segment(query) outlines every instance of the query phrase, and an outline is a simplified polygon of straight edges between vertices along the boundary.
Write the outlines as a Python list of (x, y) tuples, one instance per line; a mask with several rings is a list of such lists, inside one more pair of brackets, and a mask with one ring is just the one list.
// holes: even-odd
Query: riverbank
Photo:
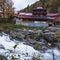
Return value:
[[(25, 54), (25, 55), (27, 54), (23, 51), (26, 50), (27, 51), (32, 51), (30, 49), (28, 50), (28, 47), (27, 46), (31, 46), (32, 47), (38, 51), (40, 52), (37, 54), (42, 53), (40, 54), (45, 56), (44, 60), (45, 59), (47, 55), (49, 57), (47, 59), (53, 60), (53, 53), (55, 57), (58, 56), (59, 57), (60, 55), (59, 56), (60, 52), (59, 54), (60, 46), (60, 27), (55, 26), (47, 27), (30, 27), (18, 25), (8, 24), (1, 24), (0, 28), (1, 26), (0, 30), (1, 28), (0, 33), (1, 33), (0, 36), (1, 40), (0, 38), (1, 44), (5, 47), (3, 48), (2, 48), (4, 52), (5, 54), (5, 50), (4, 49), (8, 48), (6, 49), (9, 51), (11, 51), (9, 50), (14, 48), (12, 47), (16, 44), (14, 43), (18, 44), (19, 48), (18, 47), (18, 52), (17, 53), (20, 51), (22, 54), (22, 50)], [(21, 42), (23, 42), (24, 45), (22, 49), (21, 45), (22, 46)], [(14, 53), (12, 52), (13, 54), (11, 55), (15, 54), (15, 55), (13, 56), (17, 57), (15, 56), (20, 54), (16, 54)], [(24, 46), (26, 45), (26, 49)], [(55, 58), (56, 60), (57, 60), (57, 58)], [(60, 58), (58, 58), (58, 60), (60, 59)], [(8, 47), (10, 46), (11, 48)], [(9, 52), (7, 52), (9, 53), (11, 53)], [(4, 35), (1, 35), (2, 34)], [(24, 56), (23, 57), (24, 59)]]
[(11, 39), (14, 39), (19, 41), (26, 42), (25, 44), (32, 46), (36, 49), (39, 50), (45, 50), (52, 47), (57, 47), (55, 46), (59, 47), (60, 46), (59, 42), (60, 44), (60, 36), (59, 38), (60, 33), (59, 35), (60, 27), (53, 26), (49, 27), (31, 27), (19, 25), (10, 24), (6, 23), (8, 24), (0, 24), (1, 26), (0, 25), (0, 30), (1, 32), (5, 32), (6, 34), (10, 35)]
[(24, 28), (28, 29), (32, 29), (36, 28), (43, 29), (43, 27), (32, 27), (20, 25), (18, 25), (7, 23), (0, 23), (0, 29), (1, 31), (6, 30), (11, 30)]
[[(48, 48), (46, 51), (45, 49), (45, 45), (43, 49), (45, 50), (43, 50), (39, 51), (34, 49), (33, 47), (28, 45), (29, 44), (24, 44), (27, 42), (24, 42), (18, 41), (14, 39), (10, 39), (10, 35), (6, 34), (3, 32), (1, 32), (0, 35), (0, 55), (1, 55), (7, 59), (5, 60), (10, 60), (15, 59), (26, 60), (24, 59), (28, 60), (26, 59), (33, 60), (34, 57), (36, 60), (40, 59), (38, 60), (42, 59), (43, 60), (49, 59), (47, 60), (53, 60), (53, 58), (56, 60), (60, 60), (60, 56), (59, 58), (60, 54), (60, 50), (56, 47), (58, 46)], [(39, 47), (38, 44), (37, 47)], [(43, 41), (43, 40), (42, 39), (42, 41)], [(44, 41), (44, 43), (45, 43), (45, 42)], [(13, 59), (13, 57), (14, 57), (14, 58)], [(58, 58), (57, 59), (57, 57), (58, 57)]]

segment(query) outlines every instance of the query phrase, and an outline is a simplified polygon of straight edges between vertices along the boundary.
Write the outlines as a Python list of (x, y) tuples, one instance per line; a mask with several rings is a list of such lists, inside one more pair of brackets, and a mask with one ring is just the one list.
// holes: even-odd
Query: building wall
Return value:
[(22, 19), (16, 18), (15, 17), (16, 23), (16, 25), (18, 25), (22, 23)]
[(23, 19), (22, 22), (26, 22), (24, 23), (31, 22), (35, 22), (33, 20), (25, 19)]
[(55, 24), (60, 24), (60, 16), (54, 16), (52, 17), (56, 19), (54, 19), (54, 24), (57, 25)]
[(54, 16), (49, 16), (55, 19), (53, 20), (55, 21), (60, 21), (60, 15), (52, 15)]
[[(46, 21), (43, 20), (29, 20), (29, 19), (22, 19), (22, 22), (28, 23), (27, 22), (34, 22), (37, 21), (37, 22), (51, 22), (50, 20), (46, 20)], [(53, 21), (52, 22), (53, 22)]]
[(60, 21), (60, 16), (56, 16), (55, 19), (56, 21)]

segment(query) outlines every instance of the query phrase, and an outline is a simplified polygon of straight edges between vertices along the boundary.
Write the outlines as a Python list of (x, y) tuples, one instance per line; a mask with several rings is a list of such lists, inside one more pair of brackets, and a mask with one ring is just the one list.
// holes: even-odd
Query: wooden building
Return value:
[(18, 18), (22, 21), (20, 22), (26, 23), (30, 23), (31, 22), (35, 23), (44, 22), (48, 22), (46, 23), (51, 24), (52, 21), (53, 23), (54, 18), (50, 17), (47, 17), (47, 10), (41, 7), (39, 7), (35, 8), (31, 13), (19, 13)]
[(34, 9), (33, 10), (31, 13), (27, 13), (23, 12), (22, 14), (20, 11), (19, 15), (17, 15), (19, 14), (15, 15), (18, 19), (19, 17), (19, 21), (17, 18), (17, 22), (20, 23), (24, 23), (22, 24), (27, 23), (33, 22), (33, 23), (46, 22), (49, 24), (53, 24), (51, 25), (58, 23), (56, 22), (60, 22), (60, 14), (58, 13), (47, 13), (47, 10), (46, 9), (41, 7), (38, 7)]
[(53, 18), (54, 18), (54, 24), (60, 24), (60, 13), (50, 13), (46, 15)]

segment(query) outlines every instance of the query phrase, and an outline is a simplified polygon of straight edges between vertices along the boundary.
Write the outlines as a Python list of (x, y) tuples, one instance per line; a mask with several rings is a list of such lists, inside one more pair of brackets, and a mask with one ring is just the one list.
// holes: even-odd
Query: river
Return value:
[[(6, 34), (2, 32), (1, 34), (0, 32), (0, 56), (6, 57), (7, 60), (12, 60), (12, 56), (17, 60), (34, 60), (32, 59), (33, 57), (38, 58), (42, 60), (51, 60), (55, 59), (56, 60), (60, 60), (60, 51), (56, 48), (53, 49), (53, 48), (46, 50), (45, 53), (39, 53), (41, 52), (34, 49), (34, 48), (28, 45), (24, 44), (26, 42), (21, 42), (14, 40), (16, 39), (11, 40), (9, 35)], [(17, 46), (14, 50), (14, 46), (17, 45)]]

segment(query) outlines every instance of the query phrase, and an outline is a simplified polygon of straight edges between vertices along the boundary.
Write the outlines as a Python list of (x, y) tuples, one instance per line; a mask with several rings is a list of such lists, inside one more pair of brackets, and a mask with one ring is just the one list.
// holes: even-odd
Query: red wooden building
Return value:
[(23, 12), (21, 13), (20, 11), (19, 15), (17, 14), (18, 15), (14, 15), (23, 21), (22, 22), (28, 23), (29, 22), (47, 22), (49, 24), (53, 23), (51, 24), (55, 23), (54, 24), (60, 23), (60, 13), (47, 13), (47, 10), (46, 9), (41, 7), (38, 7), (34, 9), (31, 13), (27, 13)]
[(60, 13), (51, 13), (47, 14), (47, 16), (54, 18), (55, 25), (56, 24), (60, 24)]

